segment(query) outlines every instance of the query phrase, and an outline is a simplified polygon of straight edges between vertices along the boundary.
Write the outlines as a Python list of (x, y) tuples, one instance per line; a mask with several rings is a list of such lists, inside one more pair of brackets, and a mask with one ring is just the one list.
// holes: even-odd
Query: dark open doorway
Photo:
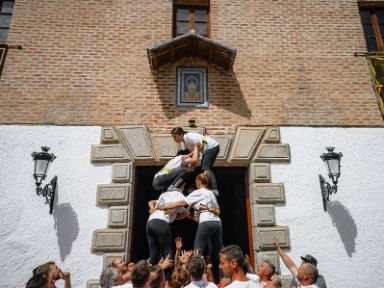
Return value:
[[(244, 167), (232, 167), (228, 168), (220, 167), (213, 168), (219, 187), (220, 194), (218, 201), (221, 208), (221, 218), (223, 226), (223, 245), (235, 244), (239, 245), (245, 253), (250, 253), (248, 234), (248, 229), (251, 229), (251, 223), (248, 223), (246, 201), (247, 169)], [(152, 180), (154, 175), (161, 167), (136, 167), (136, 168), (136, 181), (134, 205), (134, 218), (131, 250), (131, 257), (133, 260), (148, 259), (149, 253), (145, 229), (148, 216), (148, 210), (147, 201), (157, 199), (159, 195), (152, 187)], [(185, 249), (193, 249), (193, 242), (197, 227), (197, 223), (189, 219), (181, 221), (176, 221), (171, 224), (173, 237), (182, 236)], [(202, 171), (196, 171), (188, 180), (188, 184), (194, 183), (194, 175)]]

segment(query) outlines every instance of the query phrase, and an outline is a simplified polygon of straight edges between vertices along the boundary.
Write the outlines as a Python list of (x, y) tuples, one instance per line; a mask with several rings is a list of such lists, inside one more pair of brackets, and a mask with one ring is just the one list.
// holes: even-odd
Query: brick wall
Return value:
[[(36, 0), (17, 0), (15, 7), (8, 44), (22, 44), (24, 50), (10, 50), (0, 83), (0, 123), (25, 123), (71, 125), (94, 125), (147, 124), (151, 131), (167, 131), (175, 125), (186, 125), (189, 119), (195, 119), (198, 125), (206, 125), (211, 133), (221, 133), (232, 132), (237, 125), (262, 125), (383, 126), (383, 121), (371, 85), (365, 59), (352, 56), (355, 51), (366, 51), (365, 43), (356, 0), (323, 1), (303, 0), (211, 0), (212, 38), (223, 42), (237, 49), (233, 75), (200, 60), (187, 59), (162, 67), (155, 75), (150, 71), (146, 50), (150, 45), (172, 38), (172, 2), (168, 0), (84, 0), (80, 1)], [(174, 108), (176, 65), (208, 66), (209, 88), (209, 109)]]

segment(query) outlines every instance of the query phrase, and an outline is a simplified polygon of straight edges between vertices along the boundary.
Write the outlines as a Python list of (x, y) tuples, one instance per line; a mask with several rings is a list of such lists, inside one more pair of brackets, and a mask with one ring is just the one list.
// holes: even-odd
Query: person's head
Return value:
[(177, 152), (177, 156), (183, 155), (187, 155), (191, 153), (188, 149), (182, 149)]
[(119, 269), (119, 271), (123, 271), (127, 269), (125, 261), (121, 258), (118, 258), (114, 260), (111, 263), (111, 267), (113, 267)]
[(188, 267), (189, 275), (193, 281), (197, 281), (201, 280), (206, 269), (204, 258), (198, 255), (193, 255), (189, 257)]
[(311, 255), (308, 254), (304, 256), (299, 257), (302, 259), (302, 263), (309, 263), (315, 266), (316, 267), (317, 267), (317, 263), (318, 263), (316, 258)]
[(28, 281), (26, 285), (26, 288), (53, 288), (54, 286), (54, 282), (52, 279), (52, 278), (49, 273), (35, 273)]
[(149, 269), (149, 265), (147, 261), (145, 260), (141, 260), (136, 263), (131, 272), (131, 280), (133, 287), (149, 287), (149, 273), (150, 275)]
[(279, 276), (275, 275), (274, 274), (271, 278), (271, 282), (272, 282), (275, 288), (281, 288), (282, 286), (282, 282)]
[(303, 263), (299, 268), (297, 274), (297, 279), (304, 285), (310, 285), (315, 283), (317, 279), (318, 275), (318, 271), (316, 267), (313, 265), (309, 263)]
[(260, 263), (256, 270), (256, 274), (260, 277), (261, 280), (271, 280), (272, 275), (275, 273), (275, 267), (272, 263), (267, 260), (265, 260)]
[(175, 142), (179, 143), (184, 141), (184, 135), (188, 132), (183, 129), (184, 128), (178, 127), (176, 127), (171, 130), (171, 134)]
[(187, 271), (181, 268), (177, 268), (173, 270), (170, 281), (170, 287), (179, 288), (187, 285), (190, 281), (189, 275)]
[(103, 272), (100, 277), (100, 287), (105, 288), (111, 288), (111, 287), (123, 284), (121, 273), (118, 268), (117, 268), (110, 266), (111, 267), (107, 267)]
[(165, 277), (163, 269), (158, 265), (153, 265), (155, 266), (150, 267), (150, 277), (149, 275), (150, 283), (150, 287), (153, 288), (160, 288), (164, 287), (165, 283)]
[(59, 268), (54, 261), (49, 261), (45, 263), (40, 265), (33, 270), (33, 275), (38, 274), (50, 274), (53, 280), (55, 281), (60, 279), (60, 270)]
[(244, 258), (244, 254), (242, 250), (239, 246), (235, 245), (231, 245), (224, 247), (220, 252), (220, 268), (222, 271), (224, 275), (224, 277), (229, 277), (231, 278), (233, 273), (237, 273), (240, 272), (244, 273), (243, 269), (245, 261)]
[(209, 173), (206, 171), (202, 172), (204, 173), (199, 173), (196, 177), (195, 183), (197, 188), (199, 189), (202, 188), (207, 188), (209, 185)]

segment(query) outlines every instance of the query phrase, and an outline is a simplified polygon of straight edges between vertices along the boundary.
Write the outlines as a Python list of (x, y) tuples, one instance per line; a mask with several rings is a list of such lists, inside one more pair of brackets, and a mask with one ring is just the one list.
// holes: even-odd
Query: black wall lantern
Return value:
[(325, 162), (329, 172), (328, 176), (332, 181), (333, 185), (332, 185), (325, 181), (325, 180), (320, 174), (319, 176), (322, 196), (323, 204), (324, 211), (326, 211), (327, 202), (329, 201), (329, 195), (337, 193), (337, 187), (338, 179), (340, 176), (340, 161), (343, 154), (341, 153), (335, 153), (334, 150), (335, 147), (327, 147), (328, 152), (324, 153), (320, 156), (324, 162)]
[(53, 153), (48, 153), (50, 147), (43, 146), (41, 152), (33, 152), (32, 155), (33, 159), (35, 162), (34, 168), (34, 172), (33, 176), (36, 181), (36, 192), (38, 196), (42, 195), (46, 200), (45, 204), (49, 204), (50, 209), (48, 213), (52, 214), (54, 200), (56, 191), (57, 175), (47, 184), (42, 188), (40, 187), (43, 181), (46, 177), (47, 170), (49, 165), (56, 157)]

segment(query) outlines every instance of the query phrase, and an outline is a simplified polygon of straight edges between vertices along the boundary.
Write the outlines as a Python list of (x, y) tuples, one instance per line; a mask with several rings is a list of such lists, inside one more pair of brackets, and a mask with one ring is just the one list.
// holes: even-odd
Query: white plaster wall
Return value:
[[(291, 250), (287, 253), (298, 265), (301, 263), (299, 255), (310, 254), (316, 257), (319, 262), (318, 266), (320, 273), (325, 277), (328, 287), (336, 288), (347, 287), (367, 287), (371, 288), (382, 287), (384, 280), (383, 268), (384, 264), (384, 175), (384, 129), (371, 128), (286, 128), (280, 129), (282, 142), (290, 144), (292, 160), (290, 164), (272, 164), (272, 182), (284, 182), (286, 191), (286, 204), (276, 207), (277, 225), (289, 225), (291, 240)], [(327, 171), (323, 161), (318, 157), (326, 151), (325, 146), (336, 146), (335, 152), (343, 152), (341, 174), (337, 194), (331, 196), (331, 201), (338, 201), (340, 205), (329, 208), (329, 212), (323, 212), (318, 174), (322, 174), (327, 179)], [(283, 274), (289, 273), (282, 262)]]
[[(48, 260), (55, 260), (63, 269), (71, 272), (73, 287), (85, 287), (87, 279), (98, 278), (102, 264), (102, 256), (90, 253), (93, 230), (107, 227), (107, 209), (96, 207), (96, 184), (111, 183), (111, 166), (107, 164), (90, 164), (90, 145), (100, 143), (101, 127), (33, 126), (2, 125), (0, 132), (0, 288), (24, 287), (34, 267)], [(384, 250), (383, 242), (384, 236), (384, 179), (383, 175), (384, 151), (384, 129), (366, 128), (281, 128), (282, 143), (290, 143), (292, 161), (288, 164), (272, 164), (272, 182), (285, 182), (287, 204), (276, 207), (277, 225), (289, 225), (292, 249), (287, 253), (300, 265), (299, 256), (307, 253), (315, 256), (319, 261), (319, 269), (330, 287), (381, 287), (384, 280), (382, 271)], [(49, 146), (57, 158), (49, 168), (47, 180), (58, 174), (58, 201), (54, 216), (50, 215), (42, 197), (36, 197), (31, 152), (40, 150), (41, 145)], [(326, 177), (326, 168), (319, 156), (330, 145), (336, 146), (336, 150), (344, 153), (338, 194), (330, 196), (332, 201), (339, 201), (340, 205), (331, 209), (329, 213), (323, 211), (318, 178), (318, 173)], [(283, 273), (288, 273), (282, 263)], [(55, 217), (58, 224), (55, 228)]]
[[(17, 287), (25, 287), (26, 281), (30, 278), (33, 268), (48, 260), (53, 260), (66, 271), (71, 271), (73, 287), (85, 287), (88, 279), (99, 277), (103, 259), (101, 255), (92, 254), (90, 250), (93, 230), (107, 227), (108, 209), (96, 207), (96, 184), (111, 183), (111, 165), (103, 164), (90, 164), (90, 157), (91, 145), (100, 143), (101, 127), (37, 126), (0, 126), (0, 265), (0, 288)], [(31, 153), (39, 150), (42, 145), (51, 147), (50, 151), (57, 156), (49, 169), (46, 184), (54, 175), (58, 175), (58, 203), (53, 215), (49, 215), (49, 209), (42, 197), (38, 197), (35, 192), (35, 185), (33, 177), (33, 164)], [(62, 288), (61, 280), (57, 286)]]

